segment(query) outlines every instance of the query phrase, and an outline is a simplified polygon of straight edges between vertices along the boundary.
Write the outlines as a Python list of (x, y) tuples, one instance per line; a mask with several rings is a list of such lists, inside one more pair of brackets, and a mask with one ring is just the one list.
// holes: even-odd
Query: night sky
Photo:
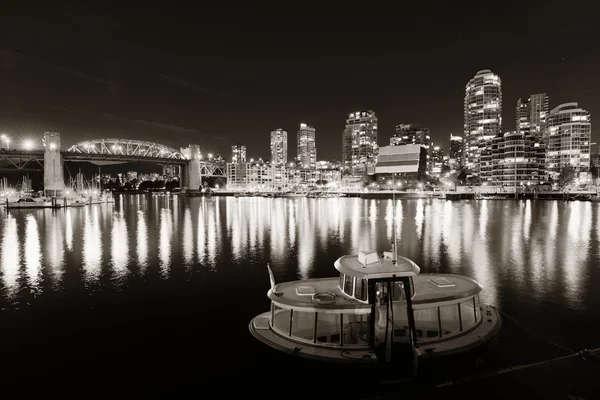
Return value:
[(600, 109), (598, 94), (600, 58), (594, 2), (562, 1), (491, 1), (485, 2), (421, 1), (393, 8), (372, 2), (319, 3), (314, 7), (305, 2), (278, 2), (264, 7), (250, 1), (245, 8), (187, 7), (169, 2), (149, 2), (138, 6), (94, 9), (84, 5), (33, 7), (3, 5), (0, 15), (0, 128), (15, 138), (40, 136), (45, 129), (61, 131), (64, 147), (81, 140), (114, 137), (149, 140), (176, 147), (198, 142), (203, 152), (220, 153), (229, 159), (231, 145), (239, 140), (248, 146), (248, 157), (269, 157), (269, 131), (280, 127), (288, 131), (290, 160), (296, 153), (296, 132), (300, 121), (316, 126), (318, 159), (340, 159), (341, 135), (348, 112), (372, 108), (379, 118), (379, 144), (386, 145), (397, 123), (418, 123), (431, 129), (433, 140), (447, 148), (449, 133), (462, 135), (464, 86), (479, 69), (490, 69), (502, 78), (504, 131), (514, 129), (516, 98), (539, 92), (549, 93), (551, 109), (563, 102), (576, 101), (594, 116)]

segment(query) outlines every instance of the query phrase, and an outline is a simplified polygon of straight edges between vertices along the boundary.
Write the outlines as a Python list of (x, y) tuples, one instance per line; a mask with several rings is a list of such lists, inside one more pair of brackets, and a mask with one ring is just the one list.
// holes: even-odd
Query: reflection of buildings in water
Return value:
[(184, 262), (187, 266), (193, 263), (193, 255), (194, 251), (193, 240), (194, 240), (193, 233), (193, 229), (192, 218), (190, 209), (186, 207), (184, 214), (183, 231), (182, 249)]
[(65, 236), (66, 246), (69, 251), (73, 251), (73, 225), (71, 213), (71, 209), (68, 207), (65, 211)]
[(524, 276), (524, 253), (525, 249), (523, 245), (524, 239), (524, 233), (523, 229), (524, 225), (524, 218), (525, 204), (520, 201), (516, 208), (512, 208), (512, 218), (506, 219), (503, 222), (511, 227), (511, 244), (508, 250), (505, 254), (508, 254), (510, 258), (503, 261), (503, 264), (509, 266), (508, 270), (510, 274), (511, 281), (517, 284), (522, 284)]
[(426, 264), (439, 266), (440, 260), (440, 250), (443, 231), (443, 205), (438, 201), (435, 202), (426, 206), (425, 213), (426, 226), (430, 228), (428, 228), (425, 233), (423, 243), (424, 241), (425, 257)]
[(119, 276), (121, 276), (125, 274), (129, 260), (129, 245), (128, 241), (129, 239), (126, 222), (124, 217), (123, 212), (115, 212), (113, 215), (113, 219), (111, 235), (111, 253), (112, 265), (115, 273)]
[(20, 256), (20, 244), (18, 238), (18, 231), (16, 219), (11, 214), (7, 214), (4, 223), (2, 239), (2, 245), (0, 249), (1, 261), (2, 259), (1, 267), (2, 277), (4, 284), (7, 289), (12, 291), (16, 285), (21, 261)]
[(61, 273), (64, 262), (63, 225), (64, 221), (60, 214), (52, 214), (46, 225), (46, 230), (45, 235), (46, 243), (45, 247), (46, 251), (46, 258), (54, 276), (58, 278)]
[(396, 241), (400, 243), (402, 239), (402, 229), (404, 216), (403, 215), (403, 204), (402, 200), (396, 200), (395, 205), (395, 225)]
[(482, 240), (487, 240), (488, 218), (489, 218), (488, 213), (489, 213), (488, 206), (489, 200), (483, 200), (478, 202), (479, 208), (479, 235)]
[[(361, 250), (368, 250), (366, 249), (361, 249), (360, 236), (361, 238), (360, 227), (360, 222), (361, 218), (360, 209), (362, 204), (359, 204), (360, 199), (353, 199), (355, 200), (352, 206), (352, 210), (350, 219), (351, 223), (350, 228), (351, 235), (350, 252), (351, 254), (355, 254)], [(365, 235), (361, 235), (364, 237)]]
[(33, 214), (28, 214), (26, 218), (25, 229), (24, 260), (28, 278), (31, 285), (36, 286), (39, 284), (41, 268), (41, 254), (40, 239), (37, 220)]
[(159, 245), (159, 258), (160, 266), (162, 273), (166, 273), (171, 262), (171, 241), (173, 230), (172, 225), (172, 217), (171, 210), (163, 207), (160, 211)]
[(136, 239), (137, 240), (136, 251), (138, 265), (142, 268), (144, 268), (147, 266), (148, 258), (148, 230), (146, 222), (146, 214), (142, 210), (138, 210), (137, 226)]
[(83, 245), (83, 250), (82, 254), (83, 258), (83, 267), (86, 272), (87, 278), (88, 280), (98, 278), (102, 264), (102, 232), (100, 226), (99, 215), (97, 207), (87, 208), (84, 211)]

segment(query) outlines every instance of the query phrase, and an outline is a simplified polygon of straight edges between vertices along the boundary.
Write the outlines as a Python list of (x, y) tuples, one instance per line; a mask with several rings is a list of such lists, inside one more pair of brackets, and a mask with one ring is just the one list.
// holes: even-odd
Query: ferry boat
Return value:
[(462, 353), (486, 344), (501, 328), (501, 319), (496, 308), (480, 302), (479, 294), (483, 290), (479, 283), (469, 277), (450, 274), (420, 274), (420, 268), (411, 260), (389, 251), (381, 255), (375, 252), (361, 252), (339, 258), (334, 265), (340, 277), (303, 280), (276, 284), (269, 266), (271, 288), (267, 294), (271, 302), (271, 310), (253, 318), (248, 327), (254, 337), (273, 348), (296, 356), (323, 361), (375, 364), (386, 363), (407, 363), (415, 376), (420, 361), (430, 358)]

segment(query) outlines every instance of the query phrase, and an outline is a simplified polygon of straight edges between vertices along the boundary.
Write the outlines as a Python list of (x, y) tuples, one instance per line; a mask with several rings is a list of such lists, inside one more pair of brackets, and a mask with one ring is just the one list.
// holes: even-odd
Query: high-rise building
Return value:
[(377, 136), (377, 117), (373, 111), (369, 110), (350, 113), (346, 121), (346, 125), (342, 137), (342, 160), (344, 171), (352, 174), (361, 173), (366, 170), (366, 163), (376, 163), (378, 151)]
[(300, 168), (311, 169), (315, 169), (317, 158), (316, 153), (315, 132), (315, 128), (301, 122), (297, 135), (297, 163)]
[(493, 74), (490, 70), (481, 70), (466, 85), (464, 104), (464, 128), (463, 159), (467, 167), (475, 173), (480, 174), (482, 179), (487, 180), (491, 179), (491, 155), (492, 139), (501, 134), (502, 118), (501, 119), (502, 104), (501, 81), (498, 75)]
[(449, 161), (449, 165), (451, 169), (457, 169), (463, 165), (463, 140), (461, 136), (455, 136), (450, 134)]
[(431, 174), (439, 176), (441, 174), (444, 163), (444, 150), (438, 146), (433, 146), (433, 142), (432, 144), (431, 152), (429, 156), (429, 170)]
[(240, 143), (237, 143), (232, 146), (232, 163), (245, 163), (246, 161), (246, 146)]
[(280, 128), (279, 128), (271, 132), (270, 144), (271, 146), (271, 166), (285, 165), (287, 162), (287, 132)]
[(546, 121), (548, 115), (549, 101), (548, 96), (544, 93), (533, 94), (526, 98), (522, 98), (518, 99), (516, 109), (516, 134), (522, 135), (524, 144), (523, 151), (523, 162), (521, 166), (528, 183), (529, 182), (543, 181), (545, 174), (545, 142), (543, 137)]
[(492, 158), (493, 169), (492, 180), (495, 185), (519, 189), (521, 188), (540, 183), (544, 179), (543, 168), (541, 171), (537, 162), (537, 152), (540, 146), (535, 146), (535, 142), (525, 135), (523, 131), (511, 131), (498, 136), (493, 139), (493, 151)]
[(546, 153), (547, 171), (552, 177), (556, 177), (564, 165), (569, 163), (575, 167), (578, 172), (589, 172), (590, 164), (591, 132), (591, 120), (589, 112), (580, 108), (576, 102), (562, 104), (551, 110), (548, 116), (544, 135), (546, 139)]
[(418, 124), (401, 124), (396, 126), (394, 135), (390, 138), (390, 146), (398, 145), (415, 144), (422, 145), (429, 149), (430, 145), (430, 132), (428, 128), (423, 128)]

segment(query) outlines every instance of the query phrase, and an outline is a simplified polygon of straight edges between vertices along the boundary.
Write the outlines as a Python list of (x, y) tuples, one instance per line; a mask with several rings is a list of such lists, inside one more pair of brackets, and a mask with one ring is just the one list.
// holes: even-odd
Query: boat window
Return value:
[(461, 302), (460, 305), (462, 328), (464, 330), (470, 327), (475, 324), (475, 317), (473, 303), (473, 298), (469, 298), (469, 300)]
[(440, 311), (440, 319), (442, 330), (442, 337), (456, 333), (460, 331), (460, 322), (458, 308), (458, 304), (452, 304), (439, 307)]
[(344, 290), (345, 274), (341, 273), (340, 272), (339, 281), (339, 287), (342, 292)]
[(355, 297), (355, 298), (359, 300), (366, 301), (367, 299), (367, 281), (364, 279), (360, 278), (356, 278)]
[(480, 321), (482, 317), (481, 316), (480, 304), (479, 297), (477, 294), (475, 297), (474, 295), (474, 300), (476, 316), (476, 318), (475, 316), (476, 322)]
[(281, 334), (289, 335), (290, 331), (290, 322), (291, 314), (290, 310), (283, 309), (273, 304), (273, 311), (272, 324), (273, 328)]
[(343, 314), (343, 320), (342, 324), (343, 328), (343, 346), (355, 346), (368, 345), (367, 334), (368, 330), (367, 319), (367, 315), (349, 314)]
[(354, 278), (353, 277), (349, 275), (345, 275), (344, 288), (345, 289), (343, 289), (345, 293), (351, 296), (353, 296), (353, 282)]
[(341, 314), (333, 314), (317, 313), (317, 324), (316, 343), (329, 343), (340, 344), (340, 339)]
[[(392, 301), (398, 301), (404, 299), (403, 292), (403, 286), (401, 282), (391, 282), (391, 289)], [(382, 302), (386, 302), (388, 291), (388, 282), (376, 283), (377, 296)]]
[(313, 341), (314, 336), (315, 318), (315, 312), (306, 312), (294, 310), (292, 317), (292, 336), (304, 340)]
[(414, 314), (415, 324), (417, 336), (417, 340), (421, 340), (435, 337), (439, 337), (439, 329), (438, 312), (437, 307), (430, 307), (432, 308), (420, 309), (414, 310)]

